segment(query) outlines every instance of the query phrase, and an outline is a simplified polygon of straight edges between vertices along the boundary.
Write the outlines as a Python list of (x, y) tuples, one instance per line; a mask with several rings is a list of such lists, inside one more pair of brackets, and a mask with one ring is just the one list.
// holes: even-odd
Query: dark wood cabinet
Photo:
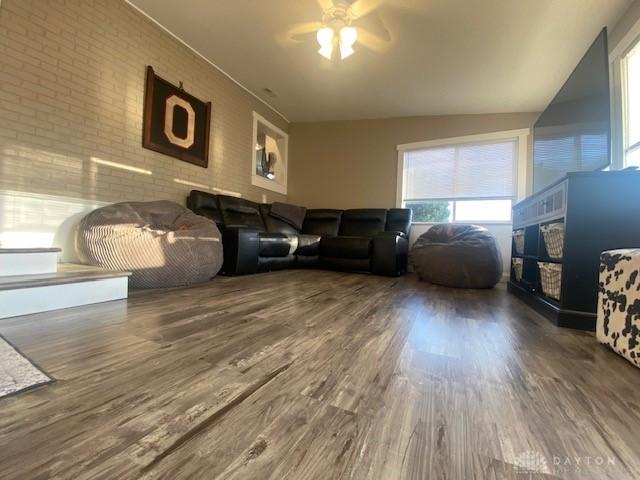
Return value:
[[(599, 256), (602, 251), (623, 248), (640, 248), (640, 170), (623, 170), (608, 172), (589, 172), (571, 173), (558, 182), (513, 206), (514, 231), (524, 231), (524, 250), (518, 253), (512, 241), (512, 258), (522, 258), (522, 276), (518, 280), (512, 265), (508, 289), (559, 326), (591, 330), (595, 330), (599, 269)], [(562, 258), (550, 258), (541, 230), (542, 225), (564, 222), (564, 237)], [(554, 263), (561, 266), (559, 298), (555, 299), (545, 294), (542, 287), (539, 262)]]

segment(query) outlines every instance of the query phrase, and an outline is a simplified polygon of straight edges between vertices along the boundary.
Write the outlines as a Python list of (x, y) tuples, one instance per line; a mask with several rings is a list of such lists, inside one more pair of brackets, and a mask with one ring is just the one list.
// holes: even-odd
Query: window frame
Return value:
[[(404, 179), (405, 175), (404, 162), (405, 154), (410, 151), (439, 147), (455, 146), (478, 143), (516, 139), (517, 145), (517, 152), (513, 168), (515, 191), (515, 195), (511, 197), (512, 205), (519, 200), (525, 198), (527, 186), (527, 168), (528, 140), (530, 133), (530, 128), (502, 131), (430, 140), (397, 145), (397, 174), (396, 197), (396, 207), (402, 208), (405, 201), (404, 196)], [(436, 199), (422, 199), (426, 201), (436, 201), (440, 200), (453, 202), (452, 221), (448, 223), (470, 223), (467, 221), (459, 221), (455, 219), (455, 205), (456, 201), (475, 200), (505, 200), (509, 197), (493, 197), (471, 198), (460, 197), (456, 198)], [(473, 221), (482, 225), (512, 225), (512, 218), (503, 221), (495, 220)], [(431, 225), (438, 222), (411, 222), (415, 225)], [(420, 199), (411, 199), (411, 201), (420, 201)]]
[(611, 169), (616, 170), (626, 168), (627, 144), (627, 116), (626, 107), (627, 103), (626, 94), (626, 57), (636, 46), (640, 45), (640, 18), (628, 29), (609, 53), (611, 112)]
[(637, 55), (640, 55), (640, 38), (636, 38), (630, 46), (623, 53), (620, 60), (620, 83), (621, 105), (621, 115), (622, 151), (622, 162), (623, 168), (628, 167), (627, 158), (629, 154), (633, 151), (640, 149), (640, 140), (633, 145), (629, 145), (629, 118), (628, 85), (628, 56), (636, 49), (638, 49)]

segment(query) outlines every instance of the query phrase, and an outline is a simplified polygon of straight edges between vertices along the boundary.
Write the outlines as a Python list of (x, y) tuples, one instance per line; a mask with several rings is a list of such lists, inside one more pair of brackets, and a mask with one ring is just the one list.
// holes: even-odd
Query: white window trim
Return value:
[(626, 90), (625, 80), (626, 78), (626, 64), (625, 57), (640, 40), (640, 18), (627, 32), (614, 48), (609, 53), (611, 110), (611, 151), (612, 161), (611, 168), (615, 170), (625, 168), (626, 152), (627, 141), (626, 140), (626, 102), (625, 94)]
[[(251, 184), (255, 186), (279, 193), (285, 195), (287, 194), (288, 160), (288, 153), (289, 135), (259, 114), (253, 111), (253, 120), (252, 141), (250, 150), (252, 155), (251, 170)], [(284, 164), (283, 173), (283, 182), (279, 183), (256, 174), (257, 160), (256, 162), (255, 148), (258, 131), (258, 122), (284, 139), (283, 157), (282, 160)]]
[[(404, 175), (404, 157), (406, 152), (436, 147), (495, 141), (517, 138), (518, 144), (518, 149), (515, 172), (516, 188), (516, 199), (520, 200), (526, 197), (527, 174), (528, 138), (530, 134), (530, 129), (512, 130), (463, 136), (402, 144), (397, 145), (398, 156), (397, 167), (396, 207), (401, 208), (403, 203)], [(506, 221), (487, 221), (475, 222), (485, 225), (510, 225), (512, 220)], [(422, 224), (429, 225), (433, 222), (412, 222), (416, 225)], [(452, 223), (469, 223), (467, 222), (459, 222), (454, 219)]]

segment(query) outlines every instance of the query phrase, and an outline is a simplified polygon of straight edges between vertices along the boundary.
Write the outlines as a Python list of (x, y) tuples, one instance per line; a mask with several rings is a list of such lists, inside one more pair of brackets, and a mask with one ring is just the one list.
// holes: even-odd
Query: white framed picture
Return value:
[(252, 160), (252, 169), (251, 173), (252, 185), (283, 194), (287, 193), (288, 142), (288, 134), (277, 127), (257, 113), (253, 111)]

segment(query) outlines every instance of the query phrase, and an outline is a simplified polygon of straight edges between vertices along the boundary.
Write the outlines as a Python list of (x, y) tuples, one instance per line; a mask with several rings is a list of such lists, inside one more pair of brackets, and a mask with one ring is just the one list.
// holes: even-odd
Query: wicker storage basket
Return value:
[(523, 229), (519, 229), (512, 232), (513, 241), (514, 239), (515, 250), (518, 255), (524, 255), (524, 250), (525, 230)]
[(561, 222), (559, 223), (553, 223), (541, 226), (540, 230), (542, 233), (549, 258), (556, 259), (561, 259), (563, 255), (563, 248), (565, 229), (565, 224)]
[(542, 262), (538, 262), (540, 277), (543, 293), (547, 296), (560, 301), (561, 281), (562, 265), (560, 264)]
[(512, 258), (511, 261), (514, 274), (516, 280), (519, 282), (522, 280), (523, 266), (523, 259), (521, 258)]

